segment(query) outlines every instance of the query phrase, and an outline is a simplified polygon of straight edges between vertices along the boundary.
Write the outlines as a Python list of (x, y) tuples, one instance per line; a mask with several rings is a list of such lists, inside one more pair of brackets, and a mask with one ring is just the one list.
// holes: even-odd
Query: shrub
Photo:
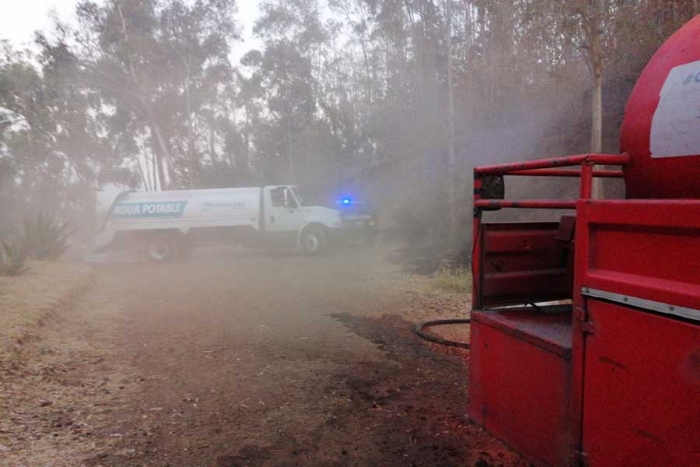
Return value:
[(26, 217), (24, 221), (24, 247), (29, 255), (38, 260), (56, 260), (65, 252), (68, 247), (68, 239), (74, 232), (74, 230), (69, 230), (69, 225), (54, 221), (53, 215), (46, 215), (40, 212), (34, 219)]
[(28, 271), (29, 269), (27, 262), (29, 258), (29, 254), (22, 242), (9, 243), (2, 241), (1, 244), (2, 248), (0, 251), (0, 275), (11, 276), (18, 276)]

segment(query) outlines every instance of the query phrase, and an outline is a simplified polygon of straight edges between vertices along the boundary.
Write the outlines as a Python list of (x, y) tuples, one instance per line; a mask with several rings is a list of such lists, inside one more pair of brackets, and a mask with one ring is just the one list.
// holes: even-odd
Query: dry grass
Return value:
[[(87, 467), (101, 453), (116, 453), (131, 448), (123, 446), (124, 421), (115, 418), (115, 413), (132, 403), (140, 387), (141, 377), (116, 349), (125, 344), (115, 340), (114, 330), (123, 325), (118, 298), (97, 281), (90, 281), (90, 289), (58, 307), (54, 317), (32, 331), (32, 339), (21, 346), (22, 365), (13, 371), (0, 376), (0, 441), (0, 465), (15, 466)], [(52, 276), (56, 271), (65, 273), (66, 284), (59, 287), (70, 292), (69, 283), (81, 287), (84, 269), (55, 265), (59, 268), (43, 271)], [(113, 465), (109, 460), (100, 465)], [(148, 419), (141, 426), (148, 427)]]
[(36, 334), (36, 330), (44, 324), (46, 320), (72, 302), (88, 283), (90, 269), (87, 265), (76, 263), (61, 263), (33, 262), (29, 272), (19, 277), (0, 277), (0, 371), (16, 368), (21, 362), (21, 347)]
[(441, 289), (448, 291), (459, 293), (471, 293), (472, 279), (471, 272), (462, 267), (452, 267), (444, 266), (435, 273), (434, 278), (436, 286)]
[(364, 275), (369, 279), (368, 284), (380, 291), (382, 296), (389, 297), (386, 306), (378, 304), (375, 310), (367, 310), (367, 314), (380, 315), (387, 313), (387, 308), (403, 319), (412, 323), (430, 320), (468, 317), (471, 297), (471, 274), (465, 273), (457, 274), (444, 272), (430, 276), (420, 275), (407, 273), (399, 266), (386, 263), (382, 266), (374, 267), (371, 275)]

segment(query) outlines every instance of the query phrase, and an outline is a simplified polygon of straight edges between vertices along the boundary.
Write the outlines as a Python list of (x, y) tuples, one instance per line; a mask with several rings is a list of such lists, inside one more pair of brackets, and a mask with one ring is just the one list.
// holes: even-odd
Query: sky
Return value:
[(50, 25), (50, 14), (56, 13), (62, 18), (69, 18), (78, 0), (0, 0), (0, 38), (7, 39), (16, 45), (21, 45), (31, 42), (35, 30), (44, 28)]
[[(0, 39), (9, 39), (15, 46), (30, 45), (35, 30), (47, 28), (51, 23), (51, 15), (58, 15), (61, 19), (69, 20), (73, 13), (78, 0), (0, 0)], [(242, 56), (244, 52), (252, 47), (256, 42), (252, 37), (252, 26), (258, 13), (258, 0), (238, 0), (239, 13), (237, 18), (242, 29), (243, 43), (238, 45), (232, 54), (236, 61)]]

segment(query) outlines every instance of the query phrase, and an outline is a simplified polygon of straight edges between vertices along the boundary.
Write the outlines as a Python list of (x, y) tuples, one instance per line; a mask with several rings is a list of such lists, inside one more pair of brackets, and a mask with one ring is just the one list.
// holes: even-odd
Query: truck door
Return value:
[(270, 234), (279, 234), (279, 236), (287, 236), (282, 234), (288, 234), (295, 239), (298, 231), (304, 223), (303, 212), (291, 188), (285, 186), (265, 187), (264, 190), (266, 232)]

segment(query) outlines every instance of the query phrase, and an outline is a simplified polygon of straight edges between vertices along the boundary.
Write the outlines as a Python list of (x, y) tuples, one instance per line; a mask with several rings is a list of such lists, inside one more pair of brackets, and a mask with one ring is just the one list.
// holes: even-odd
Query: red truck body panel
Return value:
[[(700, 16), (695, 17), (670, 38), (650, 60), (630, 98), (621, 130), (621, 155), (588, 154), (474, 168), (473, 277), (469, 414), (472, 420), (524, 454), (536, 465), (575, 467), (700, 466), (700, 136), (697, 107), (700, 96)], [(580, 195), (572, 200), (503, 200), (503, 176), (580, 177)], [(505, 208), (575, 210), (576, 217), (563, 217), (559, 225), (527, 223), (501, 225), (484, 222), (485, 212)], [(627, 200), (591, 200), (595, 178), (624, 177)], [(569, 306), (544, 308), (532, 303), (570, 298)], [(505, 306), (513, 301), (522, 303), (519, 309)]]
[(561, 465), (568, 458), (568, 401), (566, 391), (570, 377), (571, 315), (558, 313), (543, 315), (533, 314), (530, 309), (474, 313), (471, 324), (470, 389), (469, 418), (499, 438), (507, 441), (510, 446), (542, 465), (552, 466)]
[[(577, 202), (575, 235), (567, 242), (573, 218), (565, 217), (559, 225), (537, 223), (491, 224), (480, 221), (475, 233), (474, 273), (476, 286), (472, 310), (469, 417), (539, 466), (602, 467), (628, 465), (700, 466), (700, 200), (581, 200)], [(505, 299), (525, 302), (561, 299), (566, 290), (573, 303), (552, 308), (506, 307)], [(558, 264), (559, 275), (546, 276)], [(561, 253), (575, 247), (572, 257)], [(564, 273), (571, 267), (574, 275)]]

